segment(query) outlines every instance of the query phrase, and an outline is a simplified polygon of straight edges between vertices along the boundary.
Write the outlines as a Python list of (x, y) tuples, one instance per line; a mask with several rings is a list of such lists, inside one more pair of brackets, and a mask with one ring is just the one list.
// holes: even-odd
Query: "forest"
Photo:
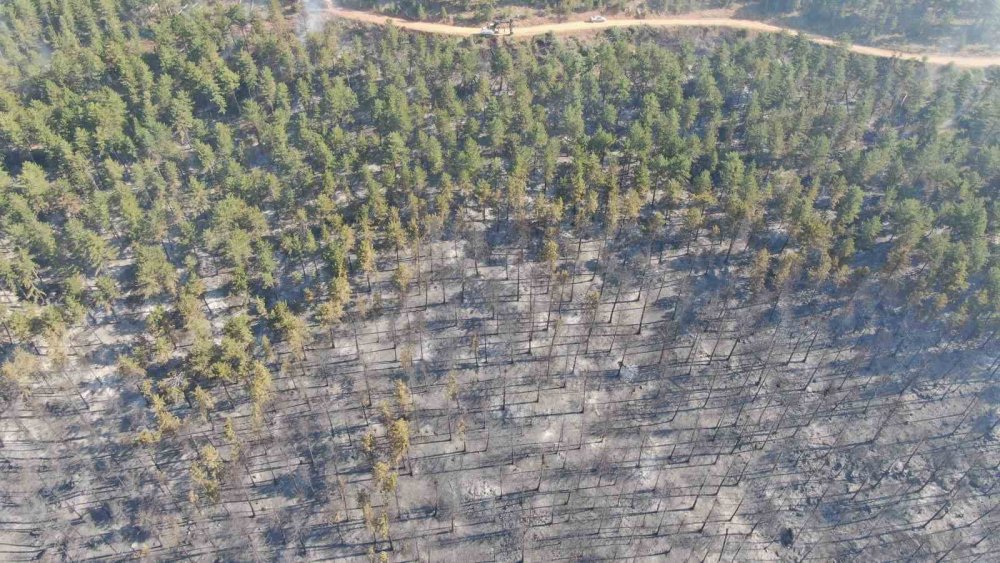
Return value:
[(150, 559), (443, 561), (450, 560), (552, 561), (607, 558), (892, 560), (988, 559), (998, 549), (1000, 452), (1000, 254), (1000, 69), (968, 70), (862, 56), (793, 36), (730, 31), (615, 29), (587, 38), (542, 37), (522, 42), (432, 36), (338, 21), (307, 33), (294, 5), (138, 0), (12, 0), (0, 6), (0, 484), (0, 560)]

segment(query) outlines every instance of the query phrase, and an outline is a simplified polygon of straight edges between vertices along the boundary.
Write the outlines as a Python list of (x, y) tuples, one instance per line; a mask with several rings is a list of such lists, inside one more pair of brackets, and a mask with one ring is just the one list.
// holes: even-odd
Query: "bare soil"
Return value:
[[(560, 35), (576, 34), (619, 27), (644, 26), (667, 28), (690, 27), (717, 27), (758, 32), (799, 34), (816, 44), (834, 45), (838, 42), (830, 38), (801, 32), (791, 28), (751, 20), (739, 19), (729, 16), (709, 15), (695, 13), (678, 16), (639, 19), (610, 17), (604, 22), (591, 23), (585, 18), (576, 21), (550, 22), (515, 27), (513, 38), (528, 38), (549, 33)], [(855, 53), (879, 57), (923, 61), (929, 64), (942, 65), (952, 64), (964, 68), (984, 68), (1000, 65), (1000, 55), (963, 55), (940, 53), (916, 53), (859, 45), (849, 45), (848, 49)], [(385, 24), (390, 22), (397, 27), (420, 32), (459, 36), (476, 35), (480, 28), (437, 23), (412, 21), (368, 12), (331, 7), (324, 11), (330, 16), (373, 24)]]

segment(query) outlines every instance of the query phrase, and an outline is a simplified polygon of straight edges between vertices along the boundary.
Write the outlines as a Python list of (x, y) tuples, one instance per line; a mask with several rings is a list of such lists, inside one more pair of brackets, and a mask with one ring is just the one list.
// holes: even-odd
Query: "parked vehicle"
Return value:
[(607, 21), (607, 19), (603, 16), (599, 15), (595, 15), (590, 17), (589, 22), (592, 23), (602, 23)]

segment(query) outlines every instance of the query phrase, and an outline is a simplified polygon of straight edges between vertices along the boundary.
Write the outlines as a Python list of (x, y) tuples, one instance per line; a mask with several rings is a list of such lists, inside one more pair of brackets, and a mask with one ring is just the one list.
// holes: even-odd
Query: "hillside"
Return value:
[(17, 0), (0, 6), (0, 487), (1, 560), (200, 560), (545, 561), (565, 559), (986, 559), (997, 550), (1000, 284), (1000, 87), (996, 70), (964, 70), (860, 55), (785, 35), (619, 28), (586, 40), (546, 37), (514, 42), (435, 36), (339, 21), (305, 35), (290, 10), (127, 0)]

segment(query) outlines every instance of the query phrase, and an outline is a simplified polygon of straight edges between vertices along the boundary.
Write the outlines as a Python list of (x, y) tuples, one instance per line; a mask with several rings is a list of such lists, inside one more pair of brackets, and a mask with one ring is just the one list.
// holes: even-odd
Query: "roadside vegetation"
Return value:
[(437, 0), (430, 2), (411, 0), (343, 0), (338, 5), (422, 20), (454, 19), (483, 22), (505, 13), (531, 11), (565, 19), (576, 13), (597, 11), (612, 15), (643, 15), (682, 14), (701, 10), (733, 9), (736, 17), (772, 21), (791, 27), (835, 38), (845, 37), (852, 41), (873, 45), (892, 45), (957, 50), (967, 47), (982, 51), (994, 51), (1000, 40), (1000, 4), (992, 0), (964, 0), (952, 2), (929, 0), (901, 2), (892, 0), (749, 0), (741, 2), (722, 0), (579, 0), (519, 1)]

